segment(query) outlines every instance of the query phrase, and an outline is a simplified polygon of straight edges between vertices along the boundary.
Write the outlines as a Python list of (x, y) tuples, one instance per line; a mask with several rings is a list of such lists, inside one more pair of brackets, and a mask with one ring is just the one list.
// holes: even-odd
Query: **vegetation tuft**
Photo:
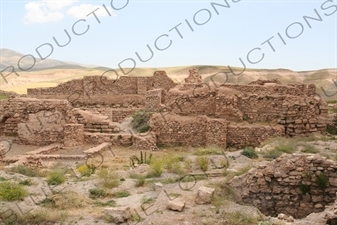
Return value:
[(150, 128), (148, 124), (149, 121), (152, 115), (152, 113), (144, 110), (140, 110), (140, 111), (135, 112), (132, 116), (133, 119), (131, 123), (132, 128), (136, 130), (140, 133), (142, 133), (147, 132)]
[(243, 155), (251, 159), (257, 159), (258, 157), (257, 153), (255, 151), (252, 147), (246, 147), (246, 149), (245, 147), (241, 153), (241, 155)]
[(7, 181), (0, 183), (0, 199), (7, 201), (23, 200), (28, 194), (28, 193), (24, 188), (22, 185), (15, 183)]

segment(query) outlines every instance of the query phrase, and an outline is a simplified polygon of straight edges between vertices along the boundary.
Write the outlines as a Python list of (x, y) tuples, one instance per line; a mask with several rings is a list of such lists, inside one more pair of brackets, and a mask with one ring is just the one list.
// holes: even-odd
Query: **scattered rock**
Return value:
[(122, 223), (130, 219), (131, 217), (131, 212), (130, 207), (116, 207), (112, 208), (105, 208), (104, 210), (105, 216), (106, 214), (109, 218), (110, 223), (111, 222), (118, 223)]
[(173, 201), (169, 201), (167, 205), (167, 208), (174, 211), (178, 211), (180, 212), (184, 209), (185, 205), (185, 202), (184, 202), (177, 200), (171, 200)]
[(210, 204), (214, 193), (214, 188), (210, 188), (203, 186), (199, 188), (197, 196), (195, 200), (195, 203), (198, 204)]

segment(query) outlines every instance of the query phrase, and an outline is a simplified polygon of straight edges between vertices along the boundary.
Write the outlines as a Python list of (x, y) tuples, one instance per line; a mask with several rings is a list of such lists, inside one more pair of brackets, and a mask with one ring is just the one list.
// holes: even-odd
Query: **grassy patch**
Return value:
[(31, 177), (42, 177), (46, 176), (46, 173), (43, 173), (41, 172), (37, 169), (34, 170), (26, 166), (18, 165), (20, 166), (10, 168), (9, 171), (11, 172), (23, 174), (23, 175)]
[(223, 150), (219, 147), (213, 146), (205, 148), (197, 148), (194, 153), (194, 154), (198, 156), (209, 155), (219, 155), (223, 154)]
[(303, 147), (303, 150), (302, 148), (301, 152), (306, 153), (313, 153), (311, 154), (319, 153), (319, 150), (317, 149), (313, 146), (309, 144), (305, 144)]
[(29, 186), (30, 186), (34, 183), (30, 180), (32, 179), (26, 179), (19, 182), (20, 185)]
[(246, 149), (245, 147), (241, 153), (241, 155), (243, 155), (251, 159), (257, 159), (258, 157), (257, 153), (255, 151), (252, 147), (247, 147)]
[(152, 159), (150, 166), (151, 170), (147, 175), (147, 177), (160, 177), (163, 171), (163, 165), (162, 160), (158, 159), (154, 159), (153, 161)]
[(199, 156), (198, 158), (197, 156), (196, 162), (197, 166), (203, 171), (207, 171), (208, 169), (208, 161), (207, 157), (203, 156)]
[(102, 185), (107, 188), (114, 188), (119, 186), (120, 184), (120, 178), (116, 172), (110, 171), (106, 169), (101, 169), (98, 174), (99, 176), (102, 180)]
[(58, 185), (64, 183), (66, 178), (65, 177), (64, 173), (60, 171), (52, 171), (52, 173), (51, 171), (47, 177), (47, 183), (51, 185)]
[(89, 189), (89, 197), (93, 199), (105, 197), (107, 196), (107, 192), (103, 189), (97, 188), (93, 188), (95, 189)]
[(0, 95), (0, 100), (6, 99), (10, 97), (6, 95)]
[(238, 212), (226, 213), (225, 213), (224, 217), (223, 217), (225, 221), (224, 221), (226, 225), (247, 225), (258, 224), (258, 222), (260, 222), (259, 218), (251, 216), (248, 215), (237, 211)]
[(67, 212), (63, 211), (57, 211), (50, 209), (42, 209), (42, 210), (30, 212), (26, 214), (20, 214), (17, 219), (16, 223), (7, 223), (10, 224), (51, 224), (60, 223), (62, 224), (68, 217), (69, 216)]
[(127, 197), (131, 195), (129, 191), (125, 190), (123, 190), (122, 191), (114, 192), (112, 195), (114, 196), (112, 197), (121, 198)]
[(24, 188), (22, 185), (7, 181), (0, 183), (0, 199), (7, 201), (23, 200), (26, 195), (27, 197), (28, 193)]

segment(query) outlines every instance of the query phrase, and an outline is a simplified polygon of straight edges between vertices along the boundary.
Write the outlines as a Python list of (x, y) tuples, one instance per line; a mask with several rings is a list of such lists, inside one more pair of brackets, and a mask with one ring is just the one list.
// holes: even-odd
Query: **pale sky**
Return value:
[[(125, 0), (99, 1), (61, 0), (17, 1), (1, 0), (1, 15), (0, 48), (7, 48), (25, 54), (31, 54), (38, 58), (36, 50), (40, 45), (39, 51), (41, 55), (53, 59), (118, 68), (120, 62), (122, 67), (160, 67), (198, 65), (242, 66), (239, 57), (250, 68), (285, 68), (295, 70), (313, 70), (327, 68), (337, 68), (337, 0), (289, 1), (271, 0), (257, 1), (239, 0), (217, 1), (149, 1)], [(64, 29), (69, 33), (71, 40), (67, 46), (68, 38)], [(67, 45), (59, 48), (53, 37), (62, 45)], [(151, 48), (153, 56), (147, 46)]]

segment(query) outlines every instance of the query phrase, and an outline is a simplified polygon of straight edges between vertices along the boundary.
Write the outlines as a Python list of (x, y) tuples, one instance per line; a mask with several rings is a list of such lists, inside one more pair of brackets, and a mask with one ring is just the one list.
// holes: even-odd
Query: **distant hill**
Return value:
[[(36, 58), (36, 63), (33, 68), (32, 68), (28, 71), (32, 71), (44, 69), (51, 69), (56, 67), (63, 68), (83, 68), (87, 67), (77, 63), (60, 61), (58, 60), (48, 59), (42, 60), (37, 57)], [(0, 49), (0, 69), (3, 69), (9, 66), (14, 66), (17, 70), (18, 66), (18, 62), (24, 55), (24, 54), (8, 49), (4, 48)], [(23, 68), (28, 68), (32, 66), (32, 61), (31, 57), (27, 57), (26, 59), (21, 60), (20, 65)]]
[[(247, 69), (241, 74), (237, 76), (232, 74), (227, 66), (201, 65), (191, 65), (187, 66), (170, 67), (158, 68), (136, 68), (129, 73), (128, 76), (152, 76), (155, 71), (160, 70), (164, 70), (176, 83), (183, 82), (189, 73), (189, 69), (196, 68), (204, 80), (204, 82), (215, 82), (224, 83), (227, 79), (227, 83), (237, 83), (246, 84), (258, 79), (269, 79), (278, 78), (284, 84), (293, 84), (297, 83), (310, 84), (315, 84), (317, 88), (317, 92), (327, 99), (332, 100), (337, 100), (337, 95), (332, 95), (337, 92), (337, 88), (333, 81), (337, 84), (337, 68), (333, 69), (324, 69), (312, 71), (294, 71), (287, 69)], [(34, 69), (27, 72), (21, 72), (19, 77), (13, 75), (8, 77), (8, 84), (0, 78), (0, 89), (8, 91), (14, 91), (21, 94), (26, 93), (26, 88), (43, 87), (48, 87), (55, 86), (61, 83), (74, 79), (80, 79), (85, 76), (101, 76), (105, 71), (110, 70), (110, 68), (99, 66), (92, 66), (91, 68), (76, 63), (72, 63), (49, 59), (38, 62)], [(18, 60), (24, 55), (8, 49), (0, 49), (1, 53), (0, 66), (3, 67), (7, 65), (16, 65)], [(104, 75), (116, 80), (116, 74), (112, 72)], [(232, 68), (235, 74), (241, 73), (244, 68)], [(334, 96), (329, 97), (324, 94), (321, 88), (322, 86), (327, 93)], [(120, 77), (123, 74), (120, 69), (116, 69)], [(228, 78), (225, 74), (214, 75), (220, 72), (227, 72)], [(125, 71), (131, 71), (127, 68), (124, 68)]]

